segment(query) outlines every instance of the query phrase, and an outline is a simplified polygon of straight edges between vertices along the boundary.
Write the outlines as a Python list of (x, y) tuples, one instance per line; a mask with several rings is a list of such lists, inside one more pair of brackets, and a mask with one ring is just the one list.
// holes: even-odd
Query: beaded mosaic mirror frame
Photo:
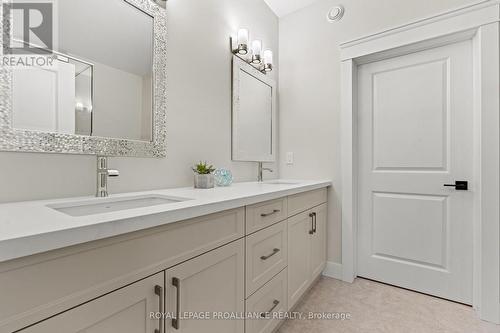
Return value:
[[(160, 158), (166, 156), (166, 10), (150, 0), (123, 0), (152, 17), (154, 28), (153, 65), (153, 107), (152, 142), (130, 140), (55, 133), (16, 129), (12, 127), (12, 91), (13, 73), (11, 67), (0, 65), (0, 150), (4, 151), (95, 155), (127, 157), (149, 157)], [(0, 6), (0, 19), (2, 20), (0, 37), (2, 46), (9, 33), (9, 23), (4, 21), (3, 6)], [(0, 46), (0, 55), (4, 58), (4, 49)]]

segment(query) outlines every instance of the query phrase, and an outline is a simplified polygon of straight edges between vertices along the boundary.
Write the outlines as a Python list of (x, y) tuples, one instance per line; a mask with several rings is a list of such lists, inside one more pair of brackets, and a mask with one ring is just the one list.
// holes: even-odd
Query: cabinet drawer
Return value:
[(284, 221), (260, 231), (247, 237), (246, 244), (246, 297), (252, 294), (287, 266), (288, 245), (287, 242), (287, 223)]
[[(54, 315), (165, 269), (243, 237), (244, 233), (244, 207), (214, 214), (112, 238), (53, 251), (0, 264), (0, 332), (11, 332)], [(162, 218), (156, 216), (146, 218)]]
[(316, 190), (298, 194), (294, 195), (288, 197), (288, 217), (293, 216), (300, 213), (317, 206), (327, 201), (327, 188)]
[(280, 199), (274, 200), (261, 203), (246, 207), (246, 233), (250, 234), (267, 227), (278, 222), (285, 220), (287, 217), (287, 198), (282, 198)]
[(279, 313), (283, 313), (287, 311), (287, 270), (286, 268), (259, 290), (246, 301), (246, 313), (261, 313), (265, 317), (261, 319), (247, 319), (245, 322), (245, 333), (270, 333), (278, 327), (282, 320), (279, 319)]

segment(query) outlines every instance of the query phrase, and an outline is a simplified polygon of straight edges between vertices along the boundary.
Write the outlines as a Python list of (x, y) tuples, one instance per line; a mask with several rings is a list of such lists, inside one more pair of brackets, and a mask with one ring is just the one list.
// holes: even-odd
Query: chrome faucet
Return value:
[(262, 162), (258, 162), (258, 182), (263, 182), (263, 171), (268, 171), (272, 173), (273, 171), (272, 169), (268, 168), (264, 168)]
[(117, 170), (108, 169), (108, 161), (106, 156), (97, 156), (97, 190), (96, 197), (109, 197), (108, 188), (108, 177), (119, 177), (119, 171)]

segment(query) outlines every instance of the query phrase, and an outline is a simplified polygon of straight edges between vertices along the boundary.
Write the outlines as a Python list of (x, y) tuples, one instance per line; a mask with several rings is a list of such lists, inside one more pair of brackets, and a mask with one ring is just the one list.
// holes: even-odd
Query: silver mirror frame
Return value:
[[(148, 157), (161, 158), (166, 156), (166, 37), (167, 28), (166, 23), (166, 10), (162, 8), (152, 0), (122, 0), (153, 17), (154, 44), (153, 51), (153, 130), (151, 142), (131, 140), (64, 134), (26, 130), (20, 130), (12, 128), (12, 70), (4, 65), (0, 67), (0, 151), (52, 153), (71, 154), (98, 155), (124, 157)], [(0, 40), (2, 46), (8, 31), (4, 31), (3, 22), (3, 7), (0, 6), (1, 33)], [(0, 47), (0, 56), (4, 56), (2, 47)]]
[[(232, 161), (251, 162), (276, 162), (277, 137), (276, 133), (277, 129), (277, 86), (276, 81), (271, 78), (237, 56), (233, 55), (232, 84)], [(244, 71), (250, 75), (270, 86), (272, 89), (272, 127), (271, 132), (272, 148), (272, 153), (256, 159), (254, 158), (250, 158), (238, 152), (238, 138), (237, 134), (238, 112), (240, 109), (240, 93), (239, 89), (240, 85), (240, 71)]]

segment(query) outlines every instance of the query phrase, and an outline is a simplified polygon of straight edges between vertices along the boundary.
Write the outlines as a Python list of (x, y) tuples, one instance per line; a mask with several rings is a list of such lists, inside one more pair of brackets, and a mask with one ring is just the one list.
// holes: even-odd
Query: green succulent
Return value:
[(204, 163), (200, 161), (196, 166), (191, 169), (196, 173), (197, 173), (201, 175), (205, 175), (213, 173), (215, 170), (216, 169), (212, 166), (214, 165), (208, 165), (207, 162), (204, 162)]

